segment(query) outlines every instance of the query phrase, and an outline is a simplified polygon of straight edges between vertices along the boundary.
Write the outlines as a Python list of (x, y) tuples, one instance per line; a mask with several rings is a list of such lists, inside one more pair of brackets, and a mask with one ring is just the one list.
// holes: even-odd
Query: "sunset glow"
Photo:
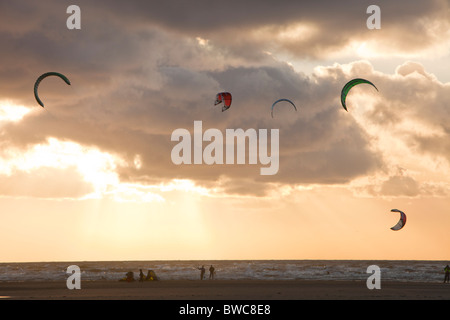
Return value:
[[(65, 4), (46, 1), (30, 4), (23, 11), (20, 5), (5, 5), (7, 18), (0, 20), (1, 65), (0, 76), (0, 241), (8, 245), (0, 251), (0, 261), (243, 259), (450, 259), (447, 241), (450, 222), (450, 53), (449, 2), (436, 0), (432, 6), (414, 2), (405, 13), (391, 4), (385, 4), (381, 30), (368, 30), (364, 3), (350, 12), (330, 2), (327, 12), (314, 3), (291, 2), (289, 6), (252, 6), (236, 1), (236, 11), (249, 13), (206, 18), (196, 2), (180, 15), (157, 3), (132, 1), (133, 5), (100, 1), (78, 3), (83, 11), (81, 30), (67, 30)], [(186, 130), (192, 137), (192, 160), (196, 149), (204, 160), (203, 150), (218, 141), (201, 136), (200, 146), (194, 145), (194, 122), (202, 120), (203, 130), (224, 135), (231, 129), (279, 130), (279, 169), (273, 176), (260, 174), (261, 163), (250, 163), (248, 153), (243, 164), (174, 163), (170, 157), (176, 142), (170, 139), (174, 130)], [(63, 72), (71, 81), (70, 87), (60, 80), (42, 81), (41, 98), (47, 102), (43, 109), (32, 96), (36, 77), (48, 71)], [(347, 96), (347, 113), (340, 103), (341, 88), (353, 78), (371, 79), (379, 91), (364, 83), (354, 87)], [(227, 110), (213, 103), (217, 92), (233, 92), (232, 106)], [(401, 231), (389, 230), (398, 220), (391, 208), (402, 209), (409, 220)], [(295, 102), (296, 108), (281, 106), (275, 117), (271, 117), (271, 104), (282, 97)], [(215, 12), (223, 12), (223, 4), (211, 4)], [(266, 147), (270, 149), (277, 140), (270, 138)], [(28, 16), (34, 9), (36, 18)]]

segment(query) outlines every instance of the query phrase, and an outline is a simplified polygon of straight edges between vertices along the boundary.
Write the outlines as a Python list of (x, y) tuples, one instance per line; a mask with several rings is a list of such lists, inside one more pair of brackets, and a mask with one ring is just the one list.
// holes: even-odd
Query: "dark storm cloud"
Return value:
[[(328, 1), (305, 2), (292, 0), (278, 1), (258, 1), (254, 0), (240, 1), (140, 1), (81, 1), (77, 3), (82, 11), (82, 31), (92, 33), (98, 47), (111, 40), (119, 47), (121, 52), (127, 50), (132, 53), (133, 49), (117, 29), (126, 29), (127, 39), (133, 34), (138, 34), (149, 26), (157, 26), (170, 32), (194, 38), (200, 36), (211, 40), (215, 45), (232, 55), (251, 58), (262, 57), (260, 51), (275, 48), (283, 48), (297, 57), (309, 57), (324, 56), (343, 47), (352, 41), (376, 39), (395, 48), (405, 50), (420, 50), (440, 40), (437, 31), (436, 23), (445, 27), (448, 20), (448, 4), (445, 0), (423, 1), (416, 0), (400, 2), (384, 1), (378, 2), (382, 13), (382, 29), (374, 32), (366, 28), (367, 7), (374, 3), (370, 1), (348, 0), (344, 2)], [(78, 56), (84, 48), (91, 52), (90, 48), (81, 46), (76, 50), (77, 43), (80, 44), (79, 34), (65, 30), (65, 23), (68, 16), (64, 11), (68, 5), (60, 1), (40, 1), (39, 5), (21, 1), (14, 1), (14, 3), (4, 3), (0, 6), (4, 15), (0, 24), (0, 30), (15, 35), (29, 34), (37, 43), (49, 38), (59, 38), (66, 47), (66, 54)], [(299, 23), (309, 26), (316, 30), (312, 36), (304, 39), (301, 33), (292, 40), (274, 39), (278, 32), (285, 31), (288, 26)], [(255, 30), (265, 30), (260, 36), (255, 36)], [(48, 53), (55, 52), (54, 48), (49, 48)], [(37, 48), (33, 48), (33, 53), (37, 55)]]
[[(448, 27), (448, 4), (445, 0), (396, 2), (388, 1), (376, 2), (382, 13), (382, 29), (374, 33), (367, 29), (366, 21), (369, 16), (365, 10), (374, 3), (370, 1), (351, 0), (342, 2), (330, 1), (303, 2), (294, 0), (276, 1), (231, 1), (221, 2), (205, 1), (188, 2), (183, 1), (157, 2), (121, 2), (111, 5), (107, 2), (103, 2), (113, 10), (121, 13), (121, 19), (130, 26), (151, 23), (173, 31), (191, 36), (201, 36), (211, 40), (217, 46), (226, 50), (233, 55), (246, 56), (250, 59), (261, 58), (257, 50), (247, 50), (250, 46), (261, 50), (282, 49), (297, 57), (303, 58), (322, 57), (341, 49), (353, 41), (362, 41), (371, 38), (389, 47), (405, 51), (420, 50), (441, 40), (436, 35), (436, 29), (429, 26), (440, 21), (442, 29)], [(304, 39), (301, 33), (293, 39), (289, 40), (276, 39), (279, 32), (288, 31), (288, 27), (297, 23), (310, 26), (315, 32)], [(263, 31), (256, 35), (255, 31)]]
[[(128, 86), (97, 99), (85, 99), (85, 104), (72, 103), (49, 107), (50, 114), (43, 112), (35, 116), (26, 117), (19, 125), (11, 124), (5, 127), (6, 135), (15, 143), (29, 144), (40, 142), (50, 135), (88, 145), (95, 146), (125, 158), (131, 166), (118, 169), (124, 181), (151, 179), (189, 178), (200, 182), (217, 180), (222, 176), (238, 179), (246, 175), (259, 182), (300, 183), (343, 183), (377, 168), (381, 161), (380, 157), (370, 149), (370, 139), (358, 125), (347, 116), (338, 104), (337, 93), (339, 89), (332, 79), (312, 79), (297, 73), (288, 66), (281, 64), (273, 67), (247, 68), (232, 68), (221, 72), (203, 73), (172, 67), (158, 69), (164, 84), (160, 90), (149, 90), (145, 88)], [(277, 175), (261, 177), (259, 173), (261, 165), (188, 165), (176, 166), (171, 161), (170, 155), (175, 143), (170, 141), (172, 131), (178, 128), (185, 128), (192, 132), (194, 120), (202, 120), (204, 131), (209, 128), (218, 128), (225, 134), (225, 129), (236, 129), (263, 128), (280, 130), (280, 169)], [(232, 108), (223, 113), (212, 105), (219, 84), (235, 93)], [(270, 116), (270, 105), (280, 97), (288, 97), (298, 104), (298, 112), (278, 105), (274, 120)], [(143, 165), (139, 170), (131, 165), (136, 155), (140, 155)], [(242, 189), (236, 185), (232, 190)], [(253, 194), (261, 191), (252, 189)]]
[[(18, 1), (13, 4), (1, 4), (2, 13), (7, 13), (7, 19), (0, 19), (0, 98), (12, 100), (40, 110), (18, 123), (12, 123), (3, 127), (3, 143), (23, 147), (42, 142), (51, 136), (95, 147), (123, 157), (130, 165), (117, 168), (123, 181), (152, 182), (176, 178), (188, 178), (209, 186), (224, 177), (231, 180), (220, 185), (226, 192), (262, 195), (268, 189), (264, 183), (345, 183), (356, 177), (376, 171), (384, 164), (381, 155), (372, 145), (372, 138), (339, 105), (339, 93), (348, 76), (339, 65), (328, 69), (326, 76), (307, 76), (294, 70), (285, 63), (276, 61), (264, 51), (274, 48), (285, 48), (299, 57), (312, 57), (325, 54), (347, 44), (352, 36), (362, 38), (367, 31), (365, 26), (367, 1), (350, 1), (344, 7), (333, 0), (303, 4), (298, 1), (266, 2), (262, 1), (213, 2), (209, 1), (143, 2), (78, 1), (82, 11), (82, 30), (66, 30), (66, 4), (52, 1), (32, 3)], [(194, 120), (202, 120), (204, 129), (263, 128), (280, 130), (280, 170), (276, 176), (259, 176), (260, 165), (173, 165), (170, 156), (175, 143), (170, 141), (171, 132), (178, 128), (192, 129)], [(383, 28), (399, 30), (396, 46), (414, 48), (416, 44), (404, 43), (400, 33), (419, 17), (437, 15), (445, 2), (409, 1), (404, 10), (394, 9), (394, 4), (383, 3)], [(289, 25), (297, 22), (311, 24), (316, 30), (312, 37), (295, 45), (271, 38)], [(73, 84), (69, 87), (57, 79), (47, 79), (40, 89), (48, 113), (38, 107), (32, 94), (32, 87), (37, 76), (46, 71), (57, 71), (66, 74)], [(233, 103), (231, 109), (223, 113), (213, 103), (216, 92), (227, 90), (233, 93)], [(367, 63), (354, 64), (351, 76), (379, 77), (377, 83), (396, 84), (377, 76)], [(274, 120), (270, 116), (270, 105), (279, 98), (289, 98), (298, 106), (298, 112), (279, 106)], [(138, 169), (132, 164), (137, 154), (142, 159), (142, 167)], [(418, 39), (429, 36), (424, 30), (418, 30)], [(379, 113), (372, 121), (381, 121), (385, 113)], [(264, 37), (257, 33), (261, 28), (269, 33)], [(204, 38), (205, 43), (198, 42), (197, 37)], [(390, 92), (395, 97), (400, 92)]]

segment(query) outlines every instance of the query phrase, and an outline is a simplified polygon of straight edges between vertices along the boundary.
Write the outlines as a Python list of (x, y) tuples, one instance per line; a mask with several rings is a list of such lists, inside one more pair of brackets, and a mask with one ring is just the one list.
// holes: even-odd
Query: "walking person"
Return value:
[(200, 276), (200, 280), (203, 280), (205, 272), (205, 269), (203, 265), (202, 266), (201, 268), (197, 268), (201, 271)]
[(142, 269), (140, 269), (139, 278), (139, 282), (143, 282), (145, 278), (144, 273), (143, 275)]
[(211, 265), (209, 269), (210, 275), (209, 273), (209, 278), (210, 280), (214, 280), (215, 270), (215, 268)]

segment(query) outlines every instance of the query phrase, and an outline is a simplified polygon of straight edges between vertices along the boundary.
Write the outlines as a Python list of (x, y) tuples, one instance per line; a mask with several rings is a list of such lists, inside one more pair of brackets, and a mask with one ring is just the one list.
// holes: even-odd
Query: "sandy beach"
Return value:
[(297, 280), (290, 281), (238, 280), (217, 280), (211, 281), (189, 280), (183, 281), (175, 280), (140, 283), (136, 282), (131, 283), (115, 281), (82, 281), (80, 290), (68, 290), (65, 281), (29, 282), (0, 282), (0, 300), (158, 300), (450, 300), (450, 284), (436, 283), (401, 282), (382, 282), (381, 289), (368, 290), (365, 281), (319, 281)]

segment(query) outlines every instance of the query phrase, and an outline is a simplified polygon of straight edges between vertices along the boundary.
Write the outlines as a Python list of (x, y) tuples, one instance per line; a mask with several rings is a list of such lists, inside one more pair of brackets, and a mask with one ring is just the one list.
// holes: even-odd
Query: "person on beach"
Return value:
[(139, 282), (143, 282), (145, 279), (145, 277), (142, 271), (142, 269), (140, 269), (139, 280)]
[(201, 268), (197, 268), (201, 271), (200, 276), (200, 280), (203, 280), (205, 272), (205, 269), (203, 265), (202, 266)]
[(158, 281), (158, 279), (154, 271), (152, 270), (148, 270), (148, 273), (145, 279), (145, 281)]
[(449, 283), (450, 279), (450, 267), (448, 264), (444, 269), (445, 275), (444, 279), (444, 283), (447, 283), (445, 282)]
[(209, 269), (210, 275), (209, 273), (209, 278), (210, 280), (214, 280), (215, 268), (211, 265)]
[(130, 272), (127, 272), (125, 277), (119, 280), (120, 281), (132, 282), (135, 281), (134, 277), (134, 273), (132, 271), (128, 271)]
[(135, 281), (134, 276), (134, 272), (130, 272), (132, 271), (128, 272), (126, 275), (126, 278), (127, 282), (131, 282)]

